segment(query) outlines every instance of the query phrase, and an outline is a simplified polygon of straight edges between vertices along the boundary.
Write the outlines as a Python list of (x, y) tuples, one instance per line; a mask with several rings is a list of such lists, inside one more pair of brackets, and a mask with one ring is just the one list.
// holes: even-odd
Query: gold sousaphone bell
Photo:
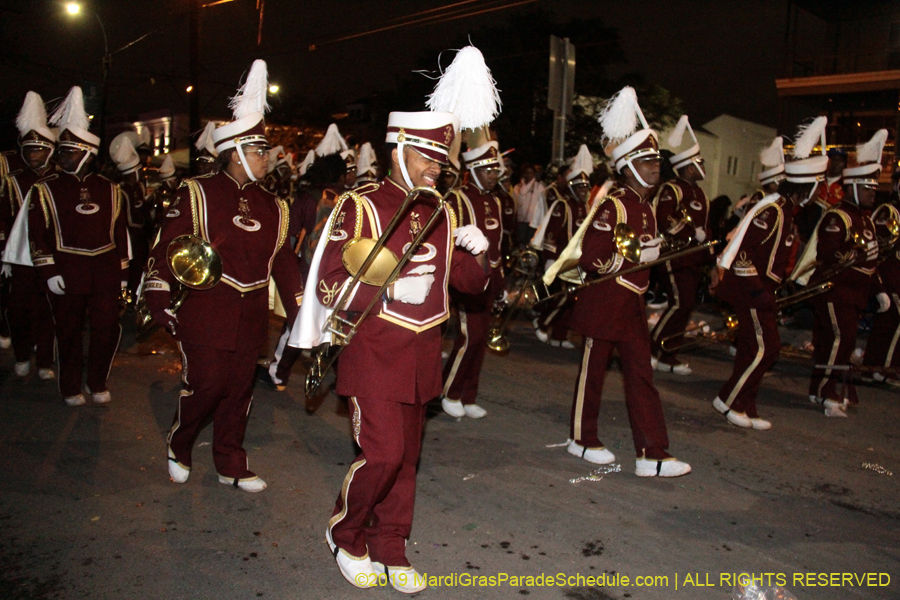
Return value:
[[(222, 274), (222, 259), (211, 244), (199, 236), (191, 235), (182, 235), (172, 240), (167, 248), (166, 257), (167, 266), (179, 285), (172, 293), (169, 308), (171, 312), (176, 313), (185, 301), (190, 290), (208, 290), (220, 281)], [(136, 306), (137, 316), (137, 325), (136, 340), (141, 341), (148, 338), (158, 327), (153, 320), (146, 302), (145, 294), (142, 292)]]

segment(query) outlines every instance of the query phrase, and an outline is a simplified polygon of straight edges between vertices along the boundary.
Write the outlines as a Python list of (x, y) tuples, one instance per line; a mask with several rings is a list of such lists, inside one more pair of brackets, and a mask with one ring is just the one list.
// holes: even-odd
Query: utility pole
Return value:
[(550, 42), (549, 81), (548, 90), (548, 108), (554, 112), (552, 143), (552, 163), (557, 166), (562, 166), (565, 161), (564, 154), (566, 126), (566, 117), (572, 114), (574, 95), (575, 65), (575, 47), (570, 43), (568, 38), (559, 38), (551, 35)]

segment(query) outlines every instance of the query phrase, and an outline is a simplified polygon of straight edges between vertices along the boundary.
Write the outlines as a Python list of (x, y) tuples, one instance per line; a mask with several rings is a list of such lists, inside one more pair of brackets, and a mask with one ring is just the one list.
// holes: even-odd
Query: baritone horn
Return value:
[[(341, 252), (341, 259), (345, 268), (352, 277), (335, 303), (322, 331), (331, 333), (333, 343), (316, 351), (313, 363), (305, 379), (305, 392), (308, 398), (317, 395), (325, 375), (333, 365), (344, 348), (349, 344), (363, 322), (381, 299), (388, 286), (396, 280), (401, 270), (410, 260), (443, 212), (446, 198), (435, 189), (423, 186), (416, 186), (411, 189), (379, 238), (353, 238), (344, 245)], [(432, 213), (406, 248), (404, 254), (398, 259), (394, 253), (384, 246), (387, 240), (397, 227), (412, 202), (422, 194), (437, 197), (437, 203)], [(355, 321), (340, 316), (360, 282), (378, 287), (367, 307), (357, 316)]]
[[(211, 244), (199, 236), (191, 235), (182, 235), (172, 240), (167, 247), (166, 258), (167, 266), (177, 282), (177, 287), (171, 295), (169, 310), (173, 313), (177, 313), (191, 290), (208, 290), (220, 281), (222, 274), (222, 259)], [(136, 339), (142, 341), (150, 336), (157, 327), (151, 316), (143, 289), (144, 282), (142, 278), (136, 309), (137, 332)]]
[(503, 354), (509, 350), (510, 343), (506, 333), (509, 322), (520, 306), (526, 289), (530, 287), (537, 272), (539, 258), (537, 252), (527, 247), (521, 251), (516, 258), (513, 272), (519, 275), (520, 281), (514, 289), (516, 295), (511, 306), (508, 307), (504, 316), (496, 326), (490, 328), (487, 341), (487, 347), (494, 352)]

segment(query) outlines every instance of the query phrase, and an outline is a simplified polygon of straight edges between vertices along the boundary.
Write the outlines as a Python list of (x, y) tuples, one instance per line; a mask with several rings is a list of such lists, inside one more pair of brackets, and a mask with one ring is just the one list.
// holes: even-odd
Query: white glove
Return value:
[(57, 295), (65, 295), (65, 285), (62, 276), (58, 275), (53, 277), (52, 277), (47, 281), (47, 285), (51, 292)]
[(12, 272), (11, 265), (10, 263), (3, 263), (2, 268), (0, 268), (0, 274), (4, 277), (11, 277)]
[(706, 239), (706, 233), (702, 226), (694, 229), (694, 239), (699, 243), (703, 243)]
[(435, 279), (433, 274), (435, 270), (435, 265), (422, 265), (410, 271), (409, 276), (399, 279), (392, 285), (393, 291), (392, 295), (393, 299), (407, 304), (420, 305), (424, 303), (425, 299), (429, 293)]
[(876, 295), (876, 299), (878, 303), (879, 307), (877, 311), (879, 313), (884, 313), (889, 309), (891, 305), (891, 300), (887, 293), (881, 292)]
[(640, 255), (640, 263), (644, 263), (651, 262), (658, 259), (660, 254), (660, 238), (654, 238), (648, 242), (644, 243)]
[(456, 245), (465, 249), (474, 255), (478, 255), (486, 251), (489, 247), (489, 243), (487, 239), (480, 229), (474, 225), (467, 225), (454, 230), (453, 234), (456, 239)]

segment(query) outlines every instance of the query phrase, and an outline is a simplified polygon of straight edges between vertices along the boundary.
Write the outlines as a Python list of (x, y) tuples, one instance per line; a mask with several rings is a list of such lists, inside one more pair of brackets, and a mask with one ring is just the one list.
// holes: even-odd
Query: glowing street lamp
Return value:
[(70, 2), (65, 5), (67, 12), (71, 15), (76, 15), (80, 13), (81, 7), (77, 2)]
[(280, 88), (277, 84), (273, 84), (269, 86), (268, 91), (271, 94), (277, 94)]

